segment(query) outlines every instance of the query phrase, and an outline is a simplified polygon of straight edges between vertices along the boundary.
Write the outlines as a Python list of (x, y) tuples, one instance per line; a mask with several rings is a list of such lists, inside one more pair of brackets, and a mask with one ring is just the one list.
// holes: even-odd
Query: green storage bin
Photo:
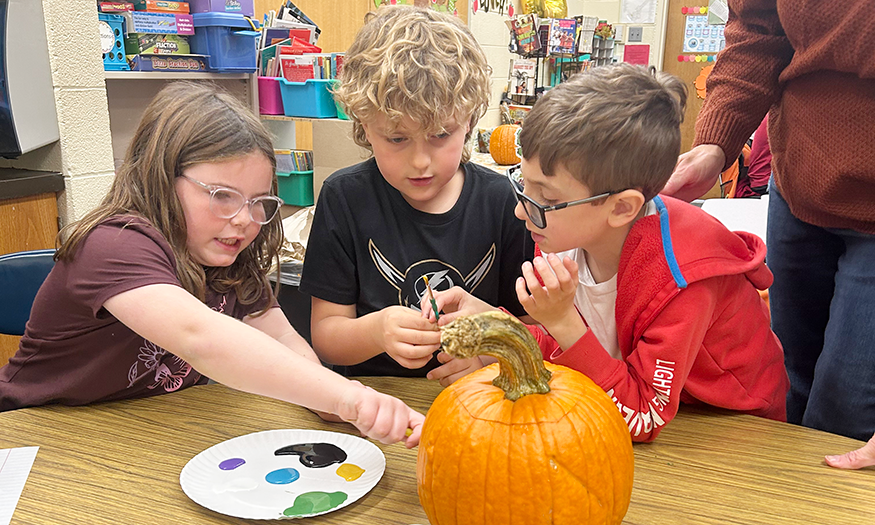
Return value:
[(345, 112), (341, 104), (336, 100), (335, 99), (335, 103), (337, 111), (337, 118), (341, 119), (342, 120), (349, 120), (348, 116)]
[(278, 195), (287, 205), (302, 206), (312, 206), (314, 203), (313, 180), (313, 170), (308, 171), (276, 172), (278, 180)]

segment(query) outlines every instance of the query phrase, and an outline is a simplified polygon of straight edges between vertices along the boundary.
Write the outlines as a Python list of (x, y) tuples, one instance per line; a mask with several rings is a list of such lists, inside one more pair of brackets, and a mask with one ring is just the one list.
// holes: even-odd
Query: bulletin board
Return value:
[(687, 14), (684, 28), (683, 53), (717, 53), (725, 47), (724, 29), (725, 25), (711, 25), (708, 21), (708, 15), (704, 14), (694, 15)]

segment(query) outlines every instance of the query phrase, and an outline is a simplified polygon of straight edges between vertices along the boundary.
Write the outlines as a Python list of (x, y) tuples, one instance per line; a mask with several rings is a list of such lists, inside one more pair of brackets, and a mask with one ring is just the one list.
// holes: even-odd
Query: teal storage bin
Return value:
[(285, 116), (294, 117), (327, 118), (337, 118), (337, 109), (330, 89), (337, 80), (331, 79), (309, 79), (304, 82), (291, 82), (284, 78), (279, 78), (283, 108)]
[(314, 203), (313, 178), (313, 170), (298, 172), (294, 171), (290, 172), (276, 172), (278, 183), (278, 195), (287, 205), (302, 206), (312, 206)]
[(131, 70), (126, 59), (126, 53), (124, 45), (124, 18), (120, 15), (99, 13), (100, 35), (103, 58), (104, 70), (110, 71)]

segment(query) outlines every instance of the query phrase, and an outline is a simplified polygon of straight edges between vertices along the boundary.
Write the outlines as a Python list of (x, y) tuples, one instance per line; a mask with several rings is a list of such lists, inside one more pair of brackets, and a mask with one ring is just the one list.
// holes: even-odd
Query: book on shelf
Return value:
[(508, 20), (512, 30), (512, 36), (515, 46), (515, 52), (522, 55), (530, 55), (541, 48), (537, 32), (538, 23), (536, 14), (528, 13), (530, 14), (518, 15)]
[[(304, 24), (287, 20), (276, 19), (273, 23), (272, 28), (278, 28), (285, 29), (286, 31), (294, 29), (306, 31), (307, 37), (307, 43), (315, 45), (318, 38), (317, 27), (313, 25)], [(303, 35), (303, 32), (298, 34)]]
[(340, 70), (342, 71), (343, 53), (323, 53), (289, 54), (284, 53), (284, 46), (280, 46), (279, 63), (281, 75), (291, 82), (302, 82), (308, 79), (325, 80), (336, 79)]
[(523, 121), (528, 112), (531, 110), (532, 106), (528, 105), (516, 104), (508, 104), (508, 116), (510, 123), (520, 125)]
[(300, 55), (310, 53), (321, 53), (322, 49), (319, 47), (308, 43), (294, 36), (291, 36), (288, 44), (281, 45), (278, 50), (278, 54), (289, 55)]
[(282, 77), (291, 82), (303, 82), (307, 80), (316, 78), (314, 67), (314, 57), (303, 55), (287, 55), (279, 54), (280, 73)]
[(574, 19), (552, 19), (550, 26), (550, 36), (548, 49), (551, 54), (571, 54), (575, 52), (576, 22)]
[(508, 94), (523, 97), (531, 96), (535, 95), (537, 62), (533, 59), (519, 58), (511, 59), (510, 64)]
[(538, 27), (538, 37), (540, 44), (540, 48), (537, 54), (540, 56), (546, 56), (548, 50), (551, 24), (551, 19), (540, 19)]
[(302, 23), (300, 24), (313, 26), (314, 30), (314, 38), (311, 43), (315, 44), (321, 32), (321, 30), (315, 22), (304, 13), (290, 0), (285, 0), (279, 11), (277, 18), (281, 20)]
[(593, 40), (595, 29), (598, 23), (598, 17), (582, 16), (578, 16), (574, 18), (576, 19), (578, 29), (577, 42), (577, 53), (584, 54), (592, 53), (593, 47)]
[(259, 76), (275, 76), (274, 67), (272, 67), (276, 60), (274, 60), (278, 52), (280, 45), (284, 45), (290, 43), (290, 39), (285, 39), (275, 44), (268, 46), (261, 50), (260, 54), (259, 71)]

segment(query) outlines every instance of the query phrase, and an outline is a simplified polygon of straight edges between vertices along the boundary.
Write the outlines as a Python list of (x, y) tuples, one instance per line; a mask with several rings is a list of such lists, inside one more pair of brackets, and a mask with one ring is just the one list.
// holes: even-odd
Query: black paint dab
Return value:
[(323, 468), (336, 463), (342, 463), (347, 459), (347, 455), (345, 451), (333, 444), (325, 443), (301, 443), (283, 447), (275, 451), (275, 456), (288, 455), (299, 455), (302, 463), (306, 466), (312, 468)]

